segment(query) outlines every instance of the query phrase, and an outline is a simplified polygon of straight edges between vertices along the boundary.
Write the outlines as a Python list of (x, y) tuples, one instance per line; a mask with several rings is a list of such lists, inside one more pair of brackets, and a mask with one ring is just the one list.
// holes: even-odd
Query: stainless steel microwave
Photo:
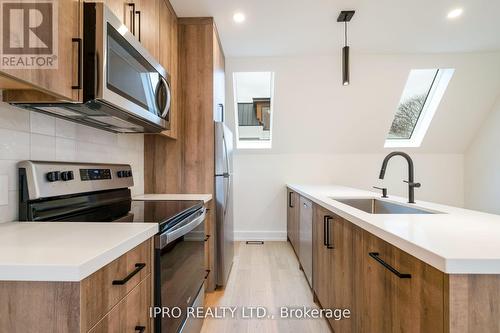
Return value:
[(140, 43), (136, 38), (116, 16), (102, 3), (84, 3), (83, 28), (83, 40), (79, 40), (79, 52), (83, 58), (79, 67), (79, 81), (83, 94), (83, 103), (15, 103), (16, 105), (32, 110), (49, 114), (76, 122), (114, 132), (160, 132), (170, 128), (169, 114), (171, 102), (170, 77), (166, 71), (159, 63)]

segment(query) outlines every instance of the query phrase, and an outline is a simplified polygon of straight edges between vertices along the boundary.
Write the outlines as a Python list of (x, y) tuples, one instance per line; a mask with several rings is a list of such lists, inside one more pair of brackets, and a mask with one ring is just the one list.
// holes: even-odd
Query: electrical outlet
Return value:
[(3, 206), (8, 205), (8, 193), (9, 195), (8, 188), (8, 176), (6, 175), (0, 175), (0, 206)]

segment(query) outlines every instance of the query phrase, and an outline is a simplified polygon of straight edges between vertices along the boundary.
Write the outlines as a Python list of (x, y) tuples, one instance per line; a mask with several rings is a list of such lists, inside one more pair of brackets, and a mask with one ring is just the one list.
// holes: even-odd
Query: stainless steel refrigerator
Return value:
[(233, 262), (234, 252), (234, 234), (233, 211), (233, 178), (232, 169), (233, 137), (232, 132), (221, 122), (215, 122), (215, 186), (216, 208), (216, 227), (217, 233), (216, 237), (217, 249), (216, 263), (217, 277), (216, 282), (218, 286), (225, 286), (229, 276)]

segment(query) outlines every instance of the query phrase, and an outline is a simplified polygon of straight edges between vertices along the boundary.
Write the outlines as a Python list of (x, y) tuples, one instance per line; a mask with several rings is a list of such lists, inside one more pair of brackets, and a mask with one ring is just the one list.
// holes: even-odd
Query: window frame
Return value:
[[(273, 131), (274, 107), (274, 92), (275, 72), (271, 71), (239, 71), (237, 72), (233, 72), (233, 95), (234, 111), (235, 127), (236, 145), (236, 149), (272, 149)], [(270, 110), (269, 133), (269, 140), (240, 140), (239, 133), (239, 122), (237, 94), (237, 81), (236, 77), (238, 73), (270, 73)]]
[[(420, 147), (433, 119), (441, 101), (447, 89), (455, 70), (452, 68), (438, 68), (437, 72), (418, 118), (417, 122), (412, 131), (410, 138), (386, 138), (385, 141), (384, 148), (415, 148)], [(408, 82), (412, 71), (417, 69), (411, 69), (406, 82)], [(391, 126), (397, 111), (397, 110), (391, 122)], [(402, 94), (404, 94), (404, 88)]]

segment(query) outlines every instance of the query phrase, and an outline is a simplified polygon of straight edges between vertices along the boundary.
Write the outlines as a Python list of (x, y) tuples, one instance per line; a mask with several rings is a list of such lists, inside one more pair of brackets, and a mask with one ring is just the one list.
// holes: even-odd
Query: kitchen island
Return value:
[[(380, 198), (380, 194), (341, 186), (288, 185), (288, 230), (289, 238), (296, 252), (300, 253), (296, 235), (300, 235), (301, 224), (299, 198), (313, 202), (313, 290), (317, 301), (325, 308), (342, 306), (352, 308), (353, 316), (350, 321), (330, 322), (332, 327), (343, 332), (431, 332), (499, 332), (500, 326), (500, 255), (500, 216), (420, 201), (415, 204), (407, 204), (406, 199), (394, 196), (387, 199)], [(378, 199), (404, 208), (408, 207), (421, 209), (420, 214), (373, 214), (346, 204), (358, 199)]]

